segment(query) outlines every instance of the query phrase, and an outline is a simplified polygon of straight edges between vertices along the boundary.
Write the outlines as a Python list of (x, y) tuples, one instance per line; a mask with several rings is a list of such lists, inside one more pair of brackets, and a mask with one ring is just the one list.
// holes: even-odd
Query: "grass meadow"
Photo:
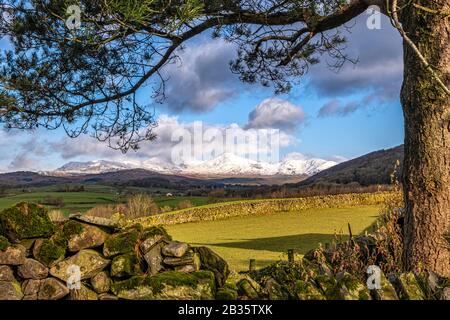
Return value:
[(348, 237), (348, 222), (354, 234), (362, 233), (374, 223), (379, 214), (380, 208), (376, 206), (362, 206), (336, 209), (318, 209), (304, 210), (297, 212), (281, 213), (266, 215), (236, 217), (225, 220), (206, 221), (167, 226), (168, 231), (175, 240), (184, 241), (196, 245), (208, 246), (228, 261), (232, 270), (243, 271), (248, 269), (249, 259), (256, 259), (256, 267), (262, 267), (280, 259), (287, 259), (287, 249), (295, 249), (297, 254), (302, 255), (312, 249), (317, 247), (319, 243), (323, 244), (332, 242), (338, 232)]
[[(57, 192), (51, 187), (34, 188), (24, 192), (21, 190), (10, 190), (7, 195), (0, 197), (0, 211), (22, 201), (41, 203), (46, 197), (59, 198), (63, 200), (64, 205), (60, 208), (50, 205), (46, 205), (50, 209), (57, 209), (61, 211), (65, 214), (74, 213), (83, 213), (94, 207), (101, 205), (112, 205), (126, 202), (126, 197), (118, 194), (116, 189), (112, 187), (95, 185), (86, 187), (86, 191), (82, 192)], [(176, 207), (181, 201), (189, 201), (195, 206), (202, 206), (218, 200), (207, 197), (179, 197), (153, 196), (155, 203), (160, 207)], [(130, 190), (136, 192), (145, 192), (148, 190), (142, 189)]]

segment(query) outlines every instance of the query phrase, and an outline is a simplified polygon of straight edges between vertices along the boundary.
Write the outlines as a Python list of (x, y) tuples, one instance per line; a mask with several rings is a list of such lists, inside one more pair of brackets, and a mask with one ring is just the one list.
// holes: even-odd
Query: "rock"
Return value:
[(436, 294), (439, 291), (440, 285), (439, 286), (440, 279), (439, 275), (431, 271), (427, 273), (426, 279), (427, 285), (432, 295)]
[(23, 293), (25, 297), (29, 297), (28, 300), (37, 300), (37, 299), (41, 284), (42, 284), (42, 280), (38, 280), (30, 279), (31, 280), (26, 280), (22, 283), (22, 287)]
[(140, 246), (141, 251), (144, 255), (150, 251), (154, 246), (162, 242), (163, 241), (171, 241), (171, 237), (168, 235), (166, 230), (162, 227), (152, 227), (145, 229), (143, 232), (142, 239), (144, 239)]
[(3, 251), (4, 250), (11, 245), (8, 239), (5, 237), (1, 235), (0, 236), (0, 251)]
[(216, 283), (218, 287), (222, 287), (226, 281), (229, 275), (229, 267), (226, 261), (213, 251), (207, 247), (196, 247), (192, 250), (199, 254), (200, 260), (200, 269), (212, 271), (215, 275)]
[(164, 264), (169, 266), (172, 267), (176, 267), (188, 265), (192, 265), (196, 266), (196, 269), (199, 269), (200, 265), (200, 259), (197, 253), (187, 253), (182, 257), (176, 258), (178, 257), (167, 257), (163, 259)]
[(38, 296), (38, 300), (58, 300), (63, 298), (69, 294), (69, 289), (60, 281), (54, 278), (48, 278), (44, 280), (43, 279), (39, 290)]
[(323, 300), (327, 299), (325, 297), (317, 287), (310, 282), (305, 281), (301, 280), (297, 280), (295, 290), (296, 291), (296, 295), (297, 299), (302, 300)]
[(0, 265), (20, 265), (24, 263), (26, 258), (26, 248), (20, 245), (14, 245), (6, 248), (6, 250), (0, 251)]
[(38, 280), (46, 278), (48, 275), (48, 268), (40, 262), (33, 259), (26, 259), (24, 263), (18, 267), (18, 274), (21, 278), (26, 279), (31, 279)]
[(74, 290), (70, 290), (69, 296), (69, 300), (78, 300), (85, 301), (94, 300), (98, 300), (98, 298), (97, 293), (89, 289), (84, 285), (81, 285), (80, 289)]
[(144, 256), (144, 258), (147, 263), (148, 267), (148, 271), (150, 275), (155, 275), (163, 269), (163, 264), (162, 266), (163, 258), (161, 254), (161, 251), (163, 244), (159, 244), (151, 248)]
[(103, 227), (114, 230), (115, 229), (119, 227), (118, 223), (112, 219), (105, 218), (101, 217), (92, 216), (84, 214), (71, 214), (69, 218), (70, 219), (74, 221), (78, 221), (84, 223), (90, 224), (91, 225)]
[(359, 279), (352, 275), (346, 272), (340, 272), (336, 277), (338, 284), (340, 288), (340, 296), (342, 300), (371, 300), (370, 292), (366, 284), (363, 284)]
[(58, 263), (50, 269), (50, 274), (55, 277), (64, 281), (67, 281), (71, 274), (68, 273), (69, 267), (74, 266), (80, 267), (81, 275), (81, 280), (92, 278), (95, 275), (100, 272), (109, 265), (110, 261), (104, 258), (97, 252), (93, 250), (87, 249), (86, 250), (82, 250), (75, 255), (64, 260)]
[(10, 241), (15, 242), (25, 239), (44, 237), (49, 237), (54, 233), (55, 227), (48, 215), (47, 210), (45, 207), (35, 204), (31, 204), (23, 202), (0, 212), (0, 234), (6, 236)]
[(318, 286), (324, 293), (328, 301), (329, 300), (342, 300), (341, 289), (337, 282), (335, 278), (326, 276), (327, 275), (319, 275), (314, 279)]
[(450, 299), (450, 287), (447, 287), (443, 288), (443, 289), (441, 293), (440, 300), (449, 301)]
[(12, 271), (11, 267), (4, 265), (0, 265), (0, 281), (12, 281), (15, 279), (14, 276), (13, 269)]
[(175, 271), (180, 272), (188, 273), (192, 272), (199, 271), (198, 265), (190, 264), (191, 265), (187, 265), (175, 267)]
[(109, 236), (107, 240), (105, 241), (103, 251), (103, 255), (108, 258), (122, 254), (133, 252), (138, 241), (140, 232), (136, 229), (132, 229), (127, 231), (126, 231)]
[(121, 282), (117, 282), (112, 285), (112, 292), (122, 299), (133, 300), (207, 300), (214, 299), (215, 294), (215, 283), (213, 273), (208, 271), (202, 271), (191, 273), (181, 273), (173, 271), (160, 273), (152, 277), (140, 276), (134, 277)]
[(148, 253), (154, 246), (163, 241), (164, 241), (165, 237), (166, 236), (161, 235), (157, 235), (143, 241), (140, 246), (141, 252), (144, 254)]
[(167, 257), (180, 257), (184, 256), (187, 251), (189, 247), (186, 243), (176, 242), (170, 242), (162, 248), (162, 254)]
[[(84, 249), (95, 248), (103, 245), (107, 238), (108, 234), (97, 227), (89, 225), (79, 223), (81, 230), (76, 233), (71, 235), (68, 239), (68, 250), (71, 252), (77, 252)], [(77, 222), (72, 221), (73, 224)]]
[(20, 284), (15, 280), (11, 281), (0, 281), (0, 301), (3, 300), (21, 300), (23, 297), (23, 293)]
[(104, 293), (98, 295), (98, 300), (109, 301), (114, 301), (119, 299), (118, 297), (112, 294)]
[(257, 290), (249, 279), (242, 279), (237, 283), (238, 293), (239, 295), (251, 300), (257, 300), (259, 299), (259, 295)]
[(217, 290), (216, 296), (216, 300), (225, 301), (230, 301), (237, 300), (238, 296), (238, 292), (237, 291), (227, 287), (222, 287)]
[(384, 274), (385, 273), (381, 273), (381, 279), (380, 281), (381, 289), (377, 290), (372, 290), (371, 292), (374, 297), (375, 300), (397, 300), (399, 299), (397, 295), (396, 291), (394, 287), (388, 280)]
[(420, 288), (423, 293), (424, 298), (427, 300), (434, 300), (439, 297), (439, 292), (441, 291), (440, 282), (440, 276), (433, 272), (422, 272), (424, 273), (415, 274), (416, 279), (418, 284)]
[(264, 290), (270, 300), (285, 300), (289, 299), (289, 294), (285, 292), (280, 284), (276, 282), (273, 278), (269, 278), (266, 282), (265, 285)]
[(111, 280), (106, 272), (102, 271), (104, 272), (99, 272), (98, 274), (91, 278), (91, 283), (93, 290), (99, 294), (106, 293), (110, 290), (111, 284)]
[(133, 253), (128, 253), (123, 255), (117, 256), (112, 260), (111, 269), (111, 277), (117, 277), (134, 276), (139, 275), (143, 273), (140, 260), (136, 253), (132, 252)]
[(21, 241), (20, 242), (19, 244), (25, 247), (27, 251), (27, 252), (31, 252), (36, 239), (25, 239)]
[(63, 247), (57, 244), (52, 240), (46, 239), (39, 239), (35, 241), (33, 252), (33, 256), (34, 258), (48, 267), (50, 267), (57, 263), (61, 261), (65, 258), (66, 249)]
[(393, 274), (389, 275), (389, 281), (392, 283), (396, 290), (398, 295), (401, 300), (425, 300), (426, 298), (420, 287), (420, 286), (415, 276), (412, 272), (408, 272), (410, 273), (405, 273), (398, 275)]

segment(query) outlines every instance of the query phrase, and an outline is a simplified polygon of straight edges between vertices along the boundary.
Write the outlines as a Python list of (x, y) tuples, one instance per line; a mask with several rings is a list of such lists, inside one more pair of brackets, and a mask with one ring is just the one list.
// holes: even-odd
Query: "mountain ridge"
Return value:
[[(339, 164), (335, 166), (322, 171), (298, 183), (297, 186), (308, 186), (322, 184), (344, 185), (352, 183), (357, 183), (362, 186), (389, 184), (391, 183), (391, 175), (397, 169), (397, 179), (400, 180), (404, 155), (404, 146), (401, 145), (394, 148), (379, 150), (353, 159)], [(400, 161), (400, 167), (396, 168), (397, 161)]]
[(97, 174), (135, 169), (142, 169), (163, 174), (176, 174), (186, 176), (198, 176), (211, 177), (218, 176), (231, 177), (252, 176), (310, 176), (324, 170), (336, 165), (337, 162), (320, 159), (286, 159), (277, 163), (270, 163), (261, 161), (257, 161), (227, 153), (225, 153), (213, 159), (200, 162), (193, 162), (179, 166), (168, 167), (164, 167), (159, 164), (151, 162), (150, 160), (140, 163), (123, 162), (104, 160), (99, 160), (83, 162), (70, 162), (53, 171), (40, 172), (45, 175), (63, 176), (68, 175), (74, 175)]

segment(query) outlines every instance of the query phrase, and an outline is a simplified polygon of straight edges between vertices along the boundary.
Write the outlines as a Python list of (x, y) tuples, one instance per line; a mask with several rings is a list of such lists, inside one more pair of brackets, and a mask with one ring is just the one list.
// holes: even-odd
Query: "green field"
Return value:
[[(42, 201), (47, 197), (62, 198), (64, 202), (64, 206), (60, 210), (66, 214), (70, 213), (85, 212), (94, 207), (100, 205), (124, 203), (127, 197), (118, 195), (117, 190), (112, 187), (95, 185), (86, 187), (86, 192), (55, 192), (52, 187), (35, 188), (25, 192), (18, 190), (11, 190), (9, 194), (0, 198), (0, 210), (7, 208), (19, 202), (25, 201), (38, 203)], [(206, 197), (169, 197), (158, 195), (153, 197), (156, 204), (160, 207), (168, 206), (172, 207), (176, 207), (181, 201), (188, 200), (195, 206), (202, 206), (219, 200)], [(139, 193), (144, 193), (148, 190), (135, 188), (134, 192)], [(48, 209), (55, 209), (51, 205)]]
[(300, 212), (280, 213), (270, 215), (237, 217), (225, 220), (209, 221), (168, 226), (166, 227), (175, 240), (184, 241), (196, 245), (207, 245), (228, 261), (232, 269), (239, 271), (248, 270), (249, 259), (256, 259), (257, 267), (261, 267), (281, 259), (286, 259), (286, 253), (288, 249), (295, 249), (298, 254), (303, 255), (311, 249), (316, 248), (319, 243), (330, 243), (334, 238), (336, 233), (343, 232), (344, 235), (348, 235), (348, 223), (350, 223), (354, 234), (361, 233), (374, 223), (380, 210), (377, 206), (365, 206), (340, 209), (325, 209), (305, 210)]

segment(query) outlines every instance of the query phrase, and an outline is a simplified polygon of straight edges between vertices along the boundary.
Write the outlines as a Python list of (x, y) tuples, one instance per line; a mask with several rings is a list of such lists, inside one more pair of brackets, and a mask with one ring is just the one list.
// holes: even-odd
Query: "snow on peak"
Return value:
[(82, 162), (71, 162), (66, 164), (59, 168), (55, 171), (56, 173), (75, 174), (96, 174), (108, 172), (112, 172), (126, 170), (134, 167), (126, 163), (102, 160), (94, 160), (96, 161)]
[(329, 168), (337, 164), (336, 162), (319, 159), (310, 159), (300, 154), (290, 154), (283, 161), (276, 163), (272, 163), (250, 159), (230, 153), (225, 153), (213, 159), (202, 161), (195, 161), (178, 166), (174, 166), (155, 158), (139, 162), (118, 162), (101, 160), (97, 161), (83, 162), (71, 162), (56, 170), (54, 173), (63, 174), (94, 174), (140, 168), (166, 174), (178, 174), (210, 176), (263, 176), (286, 175), (313, 175), (321, 171)]

